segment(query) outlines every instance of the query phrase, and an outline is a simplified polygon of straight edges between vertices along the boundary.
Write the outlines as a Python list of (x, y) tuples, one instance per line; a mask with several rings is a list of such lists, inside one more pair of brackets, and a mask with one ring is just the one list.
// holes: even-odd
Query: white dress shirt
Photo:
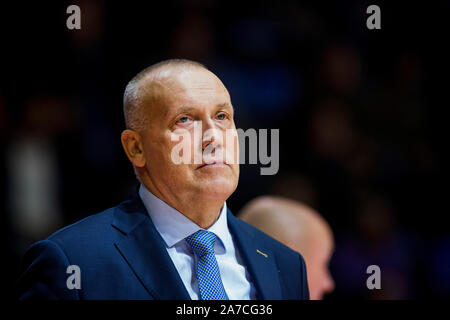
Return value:
[[(192, 300), (199, 300), (199, 295), (198, 282), (196, 276), (196, 257), (191, 247), (185, 240), (186, 237), (194, 233), (202, 228), (189, 219), (181, 213), (164, 202), (150, 192), (146, 187), (141, 184), (139, 194), (157, 230), (160, 234), (165, 242), (167, 251), (175, 266)], [(227, 207), (225, 201), (218, 220), (207, 230), (214, 233), (218, 238), (215, 243), (214, 249), (222, 281), (226, 292), (230, 300), (247, 300), (256, 298), (256, 292), (249, 275), (243, 263), (228, 227), (227, 220)]]

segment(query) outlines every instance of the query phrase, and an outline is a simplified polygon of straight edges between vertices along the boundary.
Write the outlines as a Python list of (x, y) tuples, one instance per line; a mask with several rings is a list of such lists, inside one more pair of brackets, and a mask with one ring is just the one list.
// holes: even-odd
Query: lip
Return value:
[(199, 169), (211, 167), (217, 167), (228, 166), (228, 164), (223, 162), (215, 161), (214, 162), (208, 163), (204, 163), (198, 167), (196, 168)]

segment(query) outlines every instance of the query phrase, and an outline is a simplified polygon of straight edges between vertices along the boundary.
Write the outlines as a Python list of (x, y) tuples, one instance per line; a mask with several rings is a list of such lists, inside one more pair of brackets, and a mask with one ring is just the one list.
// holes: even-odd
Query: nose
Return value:
[(202, 151), (204, 151), (208, 145), (212, 144), (212, 148), (213, 147), (215, 148), (217, 145), (216, 139), (213, 135), (212, 137), (208, 138), (207, 139), (203, 138), (202, 145)]
[(202, 151), (203, 151), (211, 144), (210, 148), (216, 148), (220, 146), (221, 144), (221, 133), (217, 128), (213, 127), (208, 127), (203, 134), (202, 143)]

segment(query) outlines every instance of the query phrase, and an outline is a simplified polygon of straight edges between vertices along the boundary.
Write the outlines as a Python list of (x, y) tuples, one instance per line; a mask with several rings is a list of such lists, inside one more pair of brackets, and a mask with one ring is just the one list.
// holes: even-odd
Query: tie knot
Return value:
[(202, 256), (210, 253), (214, 253), (214, 247), (215, 241), (217, 237), (214, 233), (204, 230), (200, 230), (185, 238), (185, 239), (190, 245), (198, 256)]

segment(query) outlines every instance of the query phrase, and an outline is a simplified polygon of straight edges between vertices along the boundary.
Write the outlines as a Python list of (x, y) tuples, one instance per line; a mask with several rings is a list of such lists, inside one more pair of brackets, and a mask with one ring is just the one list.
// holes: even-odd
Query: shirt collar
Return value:
[[(156, 228), (161, 235), (167, 246), (171, 247), (183, 240), (190, 235), (201, 229), (205, 230), (189, 219), (179, 211), (170, 206), (150, 192), (145, 186), (141, 184), (139, 190), (139, 194), (147, 211), (151, 218)], [(230, 248), (231, 235), (230, 235), (227, 223), (227, 209), (226, 202), (223, 203), (219, 217), (213, 225), (206, 230), (214, 233), (219, 239), (226, 252)]]

